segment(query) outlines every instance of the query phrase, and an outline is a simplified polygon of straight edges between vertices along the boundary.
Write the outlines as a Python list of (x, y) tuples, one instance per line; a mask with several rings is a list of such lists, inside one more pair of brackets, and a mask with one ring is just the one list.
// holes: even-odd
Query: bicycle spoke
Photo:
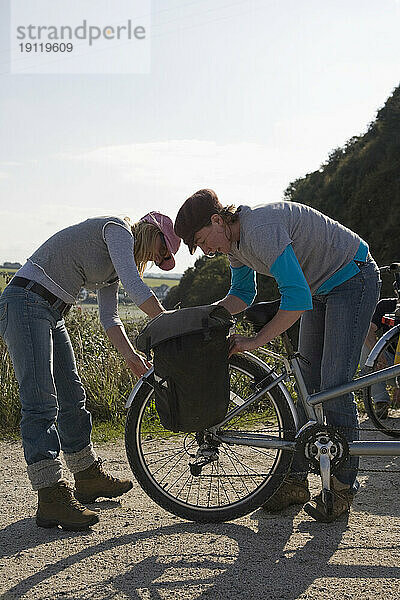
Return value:
[[(153, 474), (155, 475), (169, 463), (171, 459), (172, 459), (179, 455), (184, 455), (186, 450), (182, 449), (181, 450), (177, 452), (169, 457), (170, 456), (165, 457), (165, 456), (161, 459), (163, 462), (159, 467)], [(152, 467), (152, 464), (157, 464), (157, 461), (152, 461), (154, 462), (148, 465)], [(179, 458), (178, 461), (174, 464), (178, 464), (176, 463), (179, 462)]]
[[(171, 467), (167, 473), (162, 478), (159, 483), (162, 483), (166, 477), (170, 474), (180, 461), (180, 457)], [(179, 453), (181, 454), (185, 454), (185, 451), (183, 450)], [(160, 469), (159, 469), (153, 474), (157, 474)]]
[[(211, 506), (210, 505), (211, 491), (213, 482), (213, 478), (211, 477), (210, 476), (210, 481), (208, 493), (207, 503), (207, 507)], [(214, 463), (211, 463), (211, 475), (213, 474), (214, 468)]]
[[(250, 469), (246, 466), (245, 466), (243, 462), (238, 459), (238, 453), (237, 453), (231, 448), (227, 448), (226, 450), (231, 453), (236, 460), (243, 469), (244, 471), (248, 473), (250, 477), (254, 477), (254, 475), (251, 474), (252, 469)], [(255, 476), (259, 476), (257, 472), (253, 470), (253, 472), (255, 475)]]
[(234, 493), (236, 496), (239, 501), (240, 499), (240, 497), (232, 483), (230, 476), (226, 474), (226, 472), (222, 464), (221, 467), (224, 473), (227, 480), (230, 484)]
[(155, 465), (161, 461), (165, 461), (161, 467), (169, 462), (169, 460), (173, 458), (179, 454), (183, 453), (186, 451), (183, 449), (180, 450), (175, 452), (173, 450), (169, 450), (173, 453), (165, 457), (165, 455), (158, 460), (154, 460), (147, 463), (150, 466)]
[[(228, 453), (226, 447), (225, 449), (225, 453), (230, 461), (234, 469), (239, 476), (240, 474), (235, 464), (232, 459)], [(244, 485), (248, 493), (250, 492), (245, 483), (244, 484)]]
[(175, 481), (174, 485), (176, 485), (177, 481), (179, 481), (189, 470), (189, 475), (185, 482), (184, 482), (182, 486), (177, 493), (177, 498), (179, 498), (182, 491), (189, 479), (193, 478), (193, 476), (190, 472), (190, 470), (188, 466), (185, 470), (178, 479), (178, 480)]
[[(223, 480), (220, 475), (218, 480), (220, 484), (225, 495), (226, 500), (229, 502), (229, 498), (227, 494), (227, 492), (225, 486), (224, 480)], [(218, 474), (219, 476), (219, 471), (221, 466), (218, 462)]]

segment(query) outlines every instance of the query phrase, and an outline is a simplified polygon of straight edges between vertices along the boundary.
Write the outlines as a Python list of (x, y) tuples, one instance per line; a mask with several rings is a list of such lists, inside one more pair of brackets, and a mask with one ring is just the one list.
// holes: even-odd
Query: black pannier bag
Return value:
[(174, 432), (197, 432), (217, 424), (222, 421), (227, 411), (230, 391), (229, 386), (228, 357), (229, 349), (228, 334), (233, 322), (230, 314), (224, 307), (212, 305), (181, 309), (160, 314), (149, 322), (136, 339), (136, 348), (147, 355), (149, 361), (153, 349), (154, 378), (152, 382), (154, 386), (156, 407), (162, 425), (167, 429)]

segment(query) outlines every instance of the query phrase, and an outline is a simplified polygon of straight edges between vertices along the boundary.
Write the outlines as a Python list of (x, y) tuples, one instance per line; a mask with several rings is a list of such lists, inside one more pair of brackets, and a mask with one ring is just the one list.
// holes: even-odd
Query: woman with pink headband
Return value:
[[(154, 261), (161, 270), (171, 270), (175, 265), (174, 257), (180, 245), (170, 218), (158, 212), (151, 212), (132, 225), (128, 218), (108, 217), (92, 218), (59, 231), (38, 248), (16, 274), (0, 298), (0, 334), (6, 342), (19, 385), (22, 410), (21, 434), (28, 475), (33, 489), (38, 491), (37, 525), (43, 527), (61, 526), (66, 529), (83, 530), (98, 522), (98, 515), (81, 504), (92, 502), (98, 497), (117, 497), (131, 489), (132, 481), (116, 479), (105, 472), (94, 451), (91, 441), (91, 416), (87, 409), (85, 392), (78, 374), (73, 351), (63, 318), (75, 301), (82, 287), (97, 291), (100, 320), (110, 340), (123, 356), (129, 369), (139, 378), (152, 365), (135, 352), (118, 315), (118, 293), (120, 281), (128, 294), (144, 313), (153, 318), (164, 310), (156, 297), (142, 279), (147, 262)], [(62, 477), (61, 449), (68, 469), (74, 474), (75, 489)]]

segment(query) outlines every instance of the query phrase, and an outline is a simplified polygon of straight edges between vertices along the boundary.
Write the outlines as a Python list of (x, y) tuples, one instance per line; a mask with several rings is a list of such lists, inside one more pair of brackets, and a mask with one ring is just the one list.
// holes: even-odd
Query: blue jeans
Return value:
[(0, 334), (6, 342), (19, 386), (21, 406), (21, 431), (24, 454), (28, 467), (28, 474), (35, 490), (60, 479), (61, 463), (58, 457), (61, 449), (67, 454), (82, 458), (79, 452), (84, 451), (83, 469), (93, 461), (93, 454), (90, 450), (91, 446), (91, 415), (85, 408), (86, 399), (85, 392), (78, 374), (71, 342), (63, 320), (59, 312), (37, 294), (15, 286), (8, 286), (0, 298)]
[[(304, 313), (300, 320), (299, 351), (311, 364), (301, 363), (301, 368), (308, 392), (312, 393), (328, 389), (351, 381), (356, 372), (363, 343), (369, 329), (370, 321), (378, 301), (381, 283), (378, 268), (373, 260), (360, 265), (360, 272), (325, 295), (313, 296), (313, 309)], [(342, 428), (348, 441), (359, 440), (357, 407), (352, 392), (329, 401), (323, 404), (327, 424)], [(341, 482), (351, 486), (355, 492), (358, 486), (356, 479), (359, 463), (359, 457), (350, 457), (336, 475)], [(306, 465), (302, 459), (296, 456), (292, 464), (292, 475), (306, 471)], [(298, 403), (300, 425), (307, 421), (303, 407)]]

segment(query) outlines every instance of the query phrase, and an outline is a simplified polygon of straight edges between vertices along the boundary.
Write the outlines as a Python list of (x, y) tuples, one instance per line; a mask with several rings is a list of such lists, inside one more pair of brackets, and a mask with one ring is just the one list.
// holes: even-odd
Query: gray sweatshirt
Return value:
[(240, 267), (245, 265), (260, 273), (271, 276), (270, 268), (290, 243), (302, 269), (312, 294), (337, 271), (352, 261), (362, 240), (357, 234), (309, 206), (285, 201), (251, 207), (244, 205), (240, 207), (240, 242), (232, 245), (229, 257), (232, 267)]
[(152, 292), (140, 277), (134, 259), (134, 240), (129, 223), (117, 217), (101, 217), (90, 219), (59, 231), (38, 248), (16, 274), (36, 281), (67, 303), (74, 303), (81, 287), (91, 290), (97, 290), (101, 323), (105, 329), (122, 324), (118, 315), (118, 290), (120, 281), (132, 300), (139, 305), (152, 296)]

